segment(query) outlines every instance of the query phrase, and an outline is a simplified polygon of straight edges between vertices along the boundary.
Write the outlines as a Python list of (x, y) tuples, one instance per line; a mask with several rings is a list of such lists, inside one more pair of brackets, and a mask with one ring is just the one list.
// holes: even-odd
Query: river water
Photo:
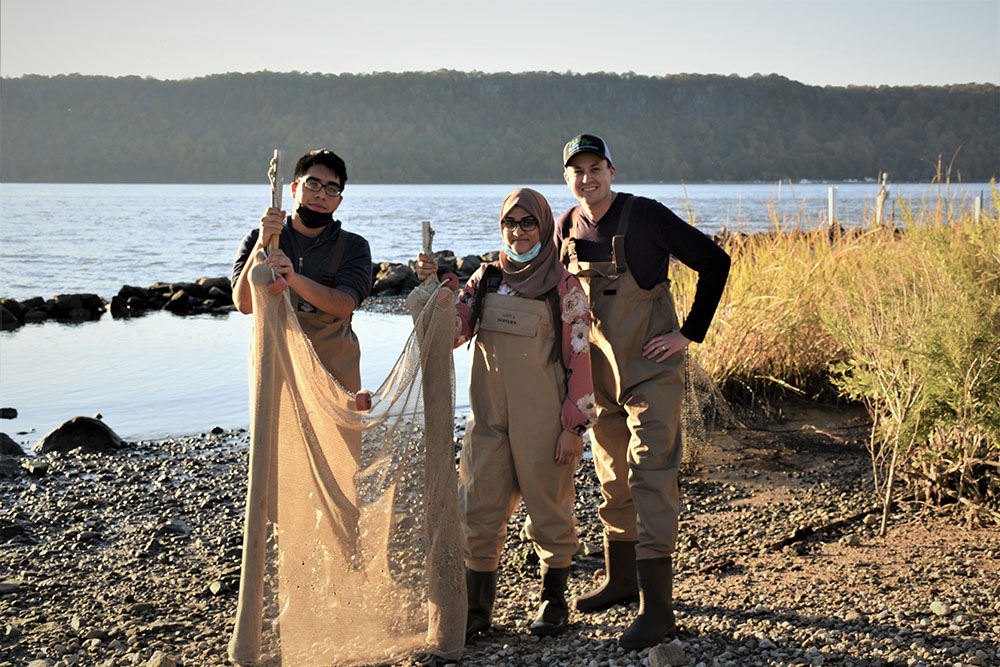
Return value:
[[(238, 315), (179, 318), (164, 312), (129, 321), (103, 320), (75, 325), (40, 324), (0, 333), (0, 406), (17, 408), (18, 419), (0, 422), (0, 429), (21, 443), (33, 444), (39, 437), (72, 416), (99, 413), (121, 437), (136, 439), (195, 433), (217, 426), (235, 428), (248, 426), (246, 358), (250, 318)], [(228, 274), (240, 238), (254, 226), (270, 199), (268, 185), (0, 184), (0, 296), (19, 299), (89, 291), (108, 299), (124, 284), (143, 286)], [(374, 261), (405, 262), (420, 248), (420, 221), (430, 220), (436, 231), (435, 249), (452, 249), (457, 255), (480, 254), (498, 248), (497, 218), (500, 202), (514, 185), (348, 185), (338, 215), (347, 229), (363, 234), (370, 242)], [(781, 226), (809, 228), (826, 222), (828, 184), (783, 184), (616, 185), (616, 189), (655, 198), (709, 234), (727, 226), (752, 232)], [(363, 385), (376, 388), (396, 358), (410, 330), (408, 317), (358, 312), (355, 324), (363, 345)], [(875, 183), (837, 184), (837, 219), (851, 226), (870, 216), (877, 191)], [(924, 184), (892, 184), (886, 213), (936, 199), (941, 187)], [(575, 203), (564, 184), (532, 185), (548, 198), (556, 214)], [(468, 352), (463, 347), (456, 351), (459, 413), (467, 412)], [(988, 184), (951, 185), (948, 195), (960, 205), (971, 206), (972, 197), (989, 192)]]

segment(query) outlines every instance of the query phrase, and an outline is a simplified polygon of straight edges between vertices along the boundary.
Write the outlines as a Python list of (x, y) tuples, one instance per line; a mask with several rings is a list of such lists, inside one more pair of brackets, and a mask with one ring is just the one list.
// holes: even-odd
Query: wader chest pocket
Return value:
[(534, 313), (491, 307), (485, 307), (479, 328), (486, 330), (516, 335), (532, 337), (537, 335), (541, 315)]
[(603, 290), (603, 296), (609, 296), (614, 295), (618, 292), (617, 291), (616, 289), (607, 289)]

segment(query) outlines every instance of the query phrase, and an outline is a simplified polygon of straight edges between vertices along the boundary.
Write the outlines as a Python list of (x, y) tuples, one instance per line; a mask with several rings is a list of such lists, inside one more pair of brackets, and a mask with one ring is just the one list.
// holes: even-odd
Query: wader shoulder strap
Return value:
[[(635, 196), (628, 194), (619, 195), (625, 197), (622, 211), (620, 215), (617, 232), (612, 239), (611, 260), (619, 274), (624, 273), (627, 269), (625, 250), (625, 239), (631, 215), (631, 211)], [(577, 224), (580, 208), (579, 204), (571, 211), (571, 221), (569, 235), (563, 239), (560, 251), (560, 261), (566, 266), (577, 263), (577, 256), (575, 243), (576, 239)]]
[(483, 304), (487, 293), (497, 291), (502, 280), (502, 272), (500, 268), (491, 264), (485, 267), (483, 275), (478, 283), (472, 306), (471, 313), (472, 320), (470, 328), (473, 333), (475, 333), (482, 315)]
[(347, 233), (341, 229), (330, 256), (327, 267), (325, 276), (335, 276), (339, 268), (346, 250), (347, 240)]
[(575, 264), (577, 261), (577, 256), (575, 244), (578, 213), (580, 206), (574, 207), (570, 214), (569, 234), (563, 238), (561, 245), (559, 256), (559, 260), (565, 267), (571, 263)]
[(624, 194), (626, 198), (624, 202), (622, 211), (619, 217), (618, 229), (612, 240), (612, 255), (611, 260), (615, 265), (617, 273), (621, 274), (626, 272), (627, 268), (625, 249), (625, 238), (629, 224), (634, 197), (629, 194)]

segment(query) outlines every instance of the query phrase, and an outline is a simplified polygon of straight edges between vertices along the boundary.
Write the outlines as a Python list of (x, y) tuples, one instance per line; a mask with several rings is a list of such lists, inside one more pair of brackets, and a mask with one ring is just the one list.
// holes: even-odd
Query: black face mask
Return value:
[(308, 208), (303, 205), (299, 205), (296, 211), (297, 216), (307, 228), (314, 229), (323, 227), (329, 224), (333, 221), (332, 213), (320, 213)]

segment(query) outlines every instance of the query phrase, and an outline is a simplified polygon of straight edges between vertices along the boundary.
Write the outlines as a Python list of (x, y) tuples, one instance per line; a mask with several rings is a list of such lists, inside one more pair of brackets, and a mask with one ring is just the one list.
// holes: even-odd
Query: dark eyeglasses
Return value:
[(307, 190), (313, 192), (318, 192), (321, 190), (325, 190), (326, 195), (332, 198), (335, 198), (340, 196), (342, 192), (341, 186), (335, 183), (324, 184), (319, 179), (313, 178), (308, 178), (302, 181), (302, 186)]
[(525, 232), (529, 232), (535, 230), (538, 226), (538, 220), (533, 217), (526, 217), (520, 220), (515, 220), (509, 217), (501, 219), (501, 225), (508, 230), (512, 230), (516, 227), (520, 226), (521, 230)]

